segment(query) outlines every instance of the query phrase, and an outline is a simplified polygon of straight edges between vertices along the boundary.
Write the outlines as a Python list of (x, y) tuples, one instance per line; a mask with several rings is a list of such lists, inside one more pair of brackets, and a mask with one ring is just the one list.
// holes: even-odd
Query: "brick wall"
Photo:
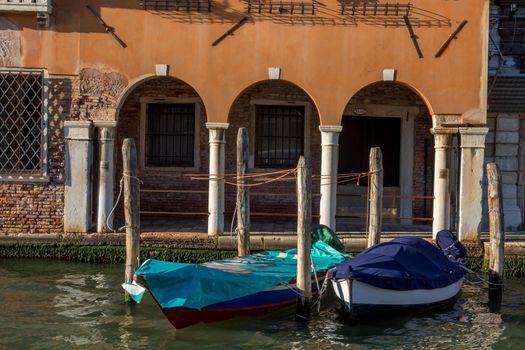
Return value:
[[(207, 215), (207, 197), (208, 181), (191, 180), (187, 175), (195, 171), (151, 170), (145, 169), (139, 169), (139, 176), (144, 183), (141, 188), (145, 190), (156, 190), (199, 191), (203, 193), (181, 193), (159, 192), (151, 193), (141, 192), (141, 211), (160, 212), (199, 213)], [(138, 152), (142, 146), (140, 142), (140, 128), (141, 108), (140, 97), (146, 97), (161, 98), (165, 97), (176, 98), (199, 98), (198, 94), (187, 83), (171, 78), (158, 78), (148, 81), (133, 90), (122, 106), (118, 121), (117, 168), (117, 178), (120, 179), (122, 162), (120, 150), (124, 138), (134, 137)], [(197, 172), (207, 176), (208, 170), (208, 132), (205, 125), (206, 119), (205, 107), (201, 107), (199, 134), (200, 141), (199, 152), (200, 159)]]
[[(252, 116), (254, 111), (252, 100), (274, 101), (278, 104), (284, 102), (308, 102), (310, 110), (310, 154), (313, 175), (320, 174), (321, 154), (321, 135), (319, 129), (319, 117), (314, 104), (305, 92), (291, 83), (276, 80), (261, 83), (245, 90), (239, 97), (231, 109), (229, 119), (230, 126), (226, 134), (226, 173), (236, 173), (236, 140), (238, 129), (245, 126), (249, 131), (254, 129)], [(290, 215), (297, 215), (297, 206), (294, 180), (286, 182), (275, 182), (261, 186), (255, 187), (250, 190), (251, 212), (255, 219), (267, 218), (267, 216), (258, 216), (258, 214), (272, 214), (271, 220), (290, 220)], [(235, 206), (235, 188), (231, 186), (226, 186), (226, 213), (233, 213)], [(318, 216), (319, 208), (319, 197), (314, 195), (319, 193), (319, 179), (313, 179), (313, 214)], [(256, 169), (257, 172), (273, 171), (282, 169)], [(250, 138), (256, 137), (250, 131)]]
[(69, 77), (55, 77), (49, 78), (48, 103), (49, 119), (48, 166), (50, 178), (49, 183), (0, 183), (0, 233), (58, 233), (63, 231), (64, 181), (64, 145), (63, 124), (70, 112), (72, 83)]
[[(320, 133), (318, 129), (319, 119), (313, 103), (306, 94), (292, 84), (279, 81), (277, 82), (266, 82), (250, 88), (243, 93), (232, 107), (229, 119), (230, 126), (226, 133), (226, 160), (225, 173), (236, 173), (236, 137), (239, 126), (250, 128), (250, 100), (257, 99), (287, 101), (310, 102), (313, 109), (310, 118), (311, 152), (314, 173), (320, 173)], [(166, 171), (139, 169), (139, 176), (144, 182), (143, 189), (197, 191), (201, 193), (141, 192), (141, 210), (145, 211), (207, 214), (208, 184), (207, 180), (192, 180), (187, 176), (195, 171), (171, 170)], [(178, 80), (170, 78), (157, 78), (141, 85), (132, 92), (124, 103), (120, 113), (118, 131), (118, 148), (125, 137), (133, 137), (140, 149), (140, 98), (144, 97), (163, 98), (161, 97), (190, 98), (198, 97), (197, 93), (188, 85)], [(277, 213), (296, 214), (295, 182), (284, 183), (280, 182), (252, 189), (251, 206), (254, 217), (259, 213)], [(208, 132), (205, 125), (207, 112), (202, 107), (200, 119), (200, 132), (198, 173), (206, 177), (208, 173), (209, 153)], [(235, 187), (226, 184), (226, 206), (225, 213), (228, 221), (232, 214), (235, 204)], [(118, 154), (118, 174), (121, 174), (121, 158)], [(314, 201), (314, 213), (318, 212), (318, 201)], [(318, 184), (314, 192), (318, 194)], [(277, 198), (275, 194), (280, 194)]]

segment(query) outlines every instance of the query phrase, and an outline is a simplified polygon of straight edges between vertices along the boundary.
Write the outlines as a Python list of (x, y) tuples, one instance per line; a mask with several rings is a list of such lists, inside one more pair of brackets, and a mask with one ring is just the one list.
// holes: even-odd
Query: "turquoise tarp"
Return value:
[[(137, 270), (136, 274), (144, 276), (150, 291), (163, 308), (183, 307), (199, 309), (213, 304), (238, 298), (265, 290), (280, 284), (286, 284), (296, 276), (297, 262), (296, 249), (284, 251), (266, 251), (248, 256), (224, 260), (220, 260), (204, 264), (190, 264), (167, 262), (152, 259), (148, 260)], [(316, 272), (325, 271), (343, 262), (349, 256), (336, 250), (324, 242), (318, 241), (312, 245), (312, 259)]]

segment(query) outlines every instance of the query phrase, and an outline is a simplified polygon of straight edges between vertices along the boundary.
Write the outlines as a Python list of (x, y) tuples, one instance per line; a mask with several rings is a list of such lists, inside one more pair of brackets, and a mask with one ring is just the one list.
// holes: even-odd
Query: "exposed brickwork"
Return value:
[[(314, 174), (320, 172), (320, 133), (318, 129), (319, 121), (314, 105), (306, 94), (292, 84), (281, 82), (267, 82), (251, 88), (243, 93), (232, 108), (229, 120), (230, 126), (226, 134), (226, 173), (234, 173), (236, 169), (236, 135), (239, 127), (250, 127), (250, 100), (257, 99), (285, 101), (311, 102), (312, 110), (310, 121), (311, 153)], [(187, 175), (196, 171), (175, 170), (167, 171), (140, 169), (139, 175), (144, 182), (143, 189), (157, 189), (195, 191), (200, 193), (158, 193), (141, 192), (141, 211), (196, 213), (207, 214), (208, 182), (204, 180), (191, 180)], [(132, 92), (124, 103), (119, 117), (118, 138), (119, 147), (125, 137), (134, 137), (140, 150), (140, 97), (160, 98), (164, 97), (187, 98), (198, 97), (197, 93), (188, 85), (175, 79), (167, 78), (159, 78), (144, 83)], [(292, 214), (296, 212), (295, 186), (294, 182), (272, 184), (252, 190), (251, 208), (253, 213), (285, 213)], [(207, 176), (209, 159), (208, 131), (205, 126), (206, 114), (202, 107), (200, 119), (200, 139), (198, 173)], [(226, 185), (226, 208), (225, 213), (227, 218), (233, 213), (235, 202), (235, 187)], [(289, 195), (275, 197), (274, 193), (289, 193)], [(317, 210), (318, 201), (314, 201), (314, 214)], [(119, 154), (119, 167), (121, 162)]]
[(0, 183), (0, 232), (5, 233), (57, 233), (63, 231), (64, 181), (64, 146), (63, 123), (70, 112), (71, 100), (71, 79), (67, 77), (52, 77), (49, 81), (48, 99), (49, 103), (48, 110), (49, 116), (48, 141), (48, 167), (50, 178), (50, 183)]
[[(203, 193), (179, 193), (159, 192), (151, 193), (141, 192), (141, 211), (193, 213), (207, 214), (207, 191), (208, 185), (207, 181), (193, 181), (186, 175), (197, 171), (189, 170), (185, 171), (175, 170), (150, 170), (141, 168), (138, 175), (143, 181), (142, 189), (148, 190), (152, 189), (199, 191)], [(140, 139), (141, 97), (161, 98), (165, 97), (176, 98), (199, 98), (198, 94), (188, 85), (181, 81), (170, 78), (158, 78), (146, 82), (133, 90), (124, 103), (120, 113), (117, 133), (118, 137), (117, 177), (120, 178), (122, 172), (121, 167), (122, 162), (120, 151), (123, 139), (130, 137), (135, 139), (138, 152), (141, 148)], [(199, 124), (200, 151), (199, 153), (200, 159), (197, 172), (207, 176), (208, 170), (208, 131), (205, 126), (206, 112), (202, 106)]]
[[(307, 94), (293, 84), (281, 81), (267, 81), (247, 89), (237, 100), (230, 111), (229, 120), (230, 126), (226, 135), (226, 173), (236, 173), (236, 142), (237, 132), (240, 127), (245, 127), (252, 131), (249, 137), (254, 137), (253, 132), (254, 128), (253, 121), (254, 110), (252, 100), (274, 101), (278, 103), (295, 102), (308, 102), (310, 110), (310, 154), (313, 174), (320, 174), (321, 152), (321, 135), (319, 129), (319, 117), (314, 104)], [(251, 211), (256, 218), (257, 213), (274, 213), (270, 220), (282, 219), (289, 220), (289, 216), (279, 216), (279, 214), (296, 214), (297, 209), (294, 180), (285, 182), (276, 182), (251, 189)], [(235, 188), (227, 185), (226, 192), (226, 213), (232, 213), (235, 205)], [(313, 213), (318, 214), (319, 199), (313, 199)], [(313, 193), (319, 193), (319, 185), (318, 180), (314, 179), (314, 186)], [(283, 169), (255, 169), (261, 172)]]
[(115, 72), (104, 73), (92, 68), (84, 68), (76, 78), (73, 83), (73, 90), (72, 95), (73, 105), (70, 120), (115, 120), (117, 100), (125, 88), (128, 84), (128, 79), (119, 73)]

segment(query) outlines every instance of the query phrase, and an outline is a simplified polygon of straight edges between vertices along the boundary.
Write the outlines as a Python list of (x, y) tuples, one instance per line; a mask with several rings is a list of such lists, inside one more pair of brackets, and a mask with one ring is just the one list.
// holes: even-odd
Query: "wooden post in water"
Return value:
[(248, 167), (249, 155), (248, 129), (243, 127), (238, 129), (237, 142), (237, 199), (236, 203), (237, 209), (237, 240), (238, 256), (245, 256), (250, 254), (250, 213), (249, 190), (248, 188), (244, 186), (246, 182), (243, 176), (245, 175)]
[(490, 249), (489, 272), (489, 283), (494, 283), (489, 285), (489, 301), (501, 302), (502, 298), (504, 277), (504, 247), (505, 239), (502, 200), (502, 190), (501, 177), (497, 165), (494, 163), (487, 164), (488, 188), (488, 200), (490, 231)]
[(311, 303), (312, 296), (311, 285), (311, 221), (312, 217), (311, 204), (312, 183), (311, 168), (310, 160), (301, 155), (297, 167), (297, 191), (298, 211), (297, 234), (297, 289), (298, 293), (296, 313), (296, 320), (303, 321), (310, 319)]
[(380, 147), (375, 147), (370, 149), (369, 166), (370, 175), (369, 180), (369, 211), (368, 242), (367, 247), (374, 246), (380, 242), (382, 219), (382, 209), (383, 187), (383, 176), (382, 153)]
[[(124, 207), (126, 234), (126, 259), (125, 282), (132, 282), (134, 279), (134, 274), (139, 265), (140, 224), (139, 209), (140, 200), (139, 193), (139, 189), (140, 181), (137, 177), (137, 155), (134, 140), (130, 138), (126, 138), (123, 142), (122, 150), (123, 166)], [(125, 297), (127, 302), (132, 302), (131, 297), (126, 293)]]

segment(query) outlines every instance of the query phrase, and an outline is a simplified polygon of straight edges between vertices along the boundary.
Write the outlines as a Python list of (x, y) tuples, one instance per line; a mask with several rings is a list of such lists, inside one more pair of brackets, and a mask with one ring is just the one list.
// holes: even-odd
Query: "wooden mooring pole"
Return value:
[(383, 174), (382, 153), (380, 147), (375, 147), (370, 149), (369, 164), (369, 170), (370, 174), (369, 181), (369, 212), (368, 235), (368, 240), (367, 247), (374, 246), (380, 242), (382, 219), (382, 209), (383, 187)]
[(489, 288), (488, 292), (489, 300), (495, 302), (501, 302), (502, 298), (504, 278), (504, 247), (505, 239), (502, 200), (502, 188), (501, 177), (497, 166), (494, 162), (487, 164), (488, 190), (488, 200), (490, 231), (490, 249), (489, 272)]
[[(140, 180), (137, 177), (137, 157), (135, 144), (133, 139), (129, 138), (123, 140), (122, 152), (123, 164), (124, 209), (126, 233), (126, 257), (125, 282), (131, 283), (134, 279), (134, 274), (139, 265), (140, 224), (139, 209), (140, 200), (139, 193)], [(125, 298), (127, 302), (133, 302), (132, 298), (126, 293)]]
[(301, 321), (307, 321), (310, 317), (312, 293), (311, 288), (311, 226), (312, 213), (311, 204), (312, 182), (310, 161), (301, 155), (297, 167), (297, 191), (298, 211), (297, 234), (297, 289), (298, 293), (296, 313), (296, 320)]
[(243, 176), (246, 174), (249, 158), (249, 148), (248, 129), (243, 127), (244, 128), (239, 128), (237, 138), (237, 199), (236, 203), (237, 219), (237, 244), (238, 256), (245, 256), (250, 254), (250, 212), (249, 189), (245, 186), (246, 182)]

